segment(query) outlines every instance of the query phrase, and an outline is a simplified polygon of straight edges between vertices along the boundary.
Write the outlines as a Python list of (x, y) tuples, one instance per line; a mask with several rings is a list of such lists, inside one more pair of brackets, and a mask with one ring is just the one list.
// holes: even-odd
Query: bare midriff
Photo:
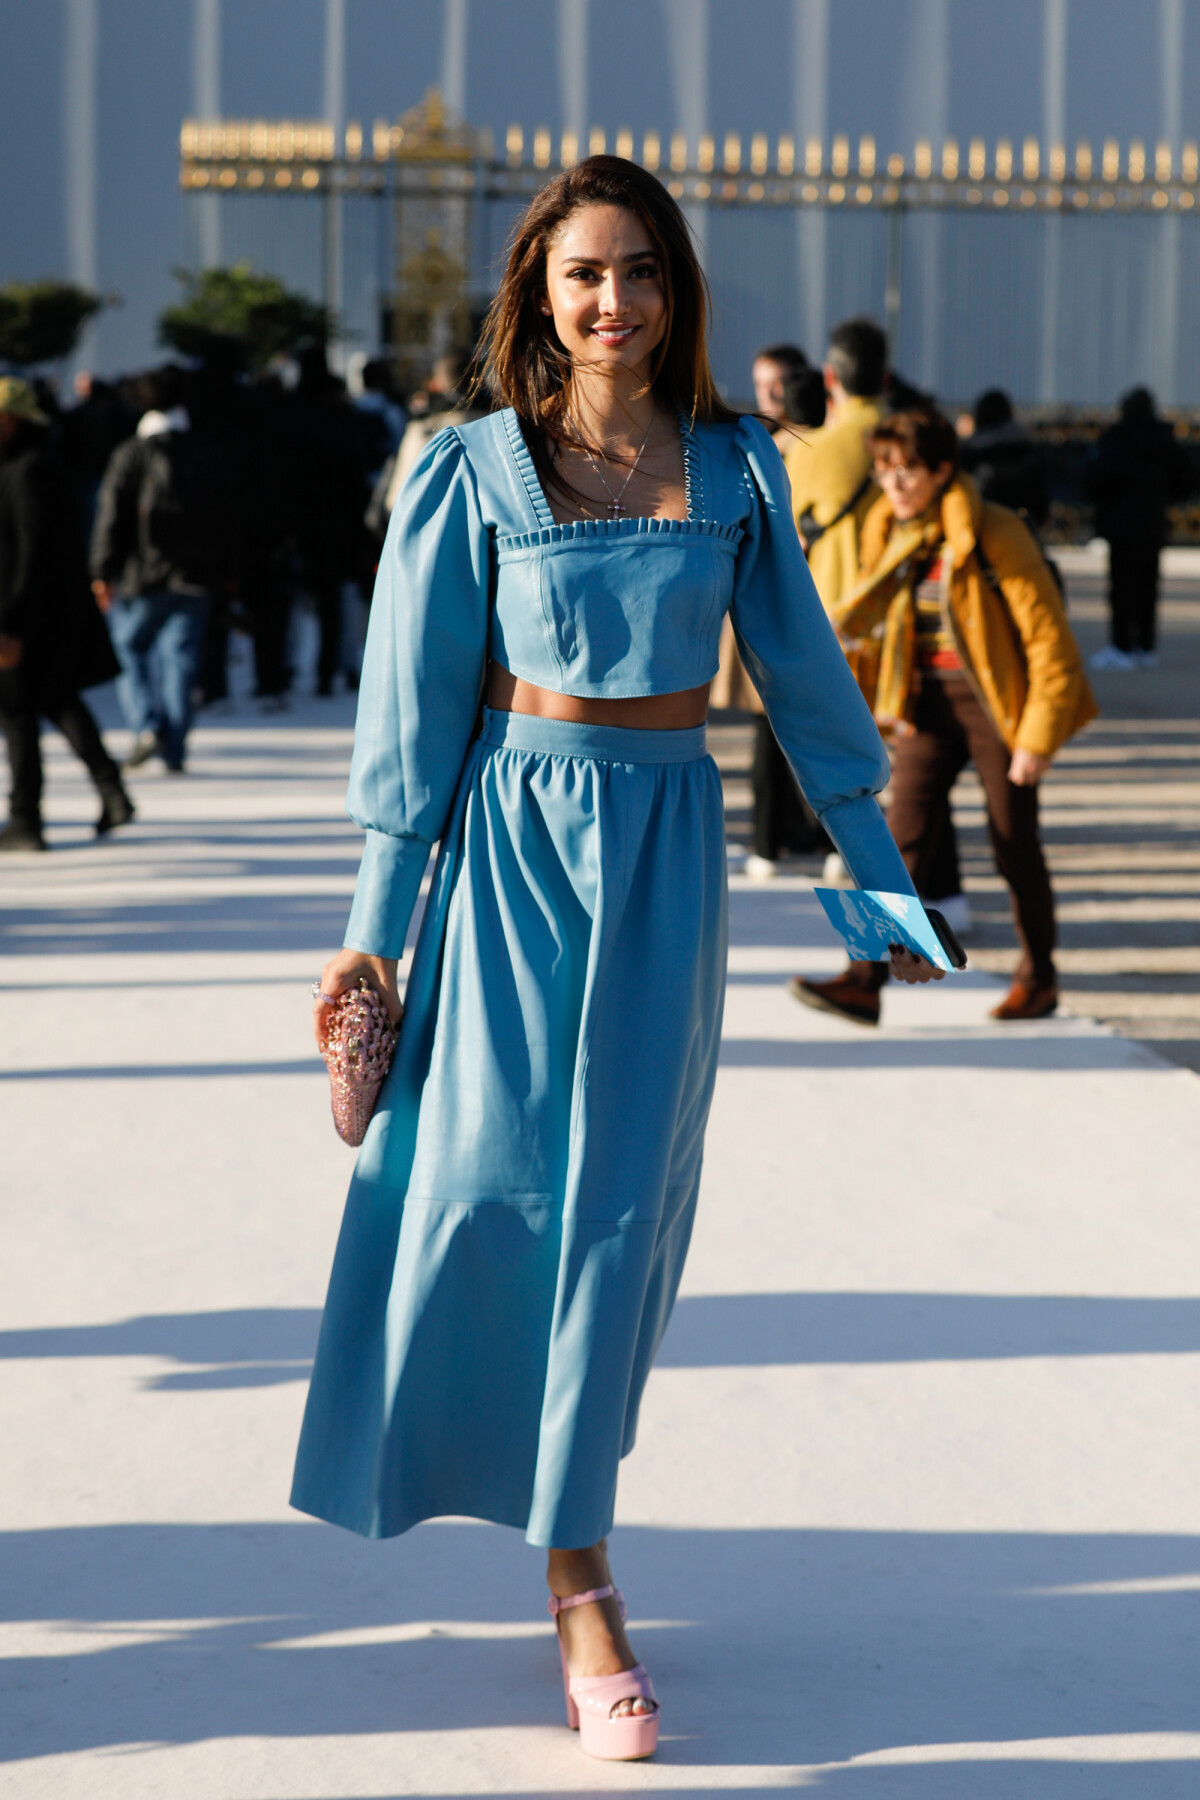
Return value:
[(616, 699), (581, 698), (549, 690), (523, 680), (495, 662), (490, 663), (487, 705), (496, 710), (585, 724), (652, 730), (683, 730), (704, 724), (707, 716), (709, 684), (668, 694)]

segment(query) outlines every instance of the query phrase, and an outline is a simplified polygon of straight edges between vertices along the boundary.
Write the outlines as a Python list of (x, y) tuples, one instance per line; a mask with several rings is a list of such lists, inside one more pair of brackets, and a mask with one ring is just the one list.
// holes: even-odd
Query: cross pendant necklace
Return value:
[(585, 451), (590, 463), (609, 496), (609, 502), (606, 509), (610, 519), (615, 522), (626, 516), (623, 504), (623, 497), (635, 472), (639, 465), (653, 426), (654, 418), (653, 413), (647, 430), (633, 462), (619, 491), (614, 493), (606, 478), (602, 469), (596, 461), (590, 450)]

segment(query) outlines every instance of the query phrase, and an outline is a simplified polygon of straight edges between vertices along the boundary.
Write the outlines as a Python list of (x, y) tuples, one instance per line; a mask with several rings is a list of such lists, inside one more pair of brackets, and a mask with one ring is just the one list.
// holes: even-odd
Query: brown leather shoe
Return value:
[(1002, 1021), (1033, 1020), (1048, 1016), (1056, 1010), (1058, 1003), (1058, 990), (1055, 984), (1041, 986), (1015, 981), (1003, 1001), (990, 1011), (989, 1017)]
[(788, 982), (788, 990), (799, 1002), (816, 1010), (825, 1011), (862, 1026), (875, 1027), (879, 1025), (881, 1006), (879, 995), (844, 977), (822, 982), (810, 981), (797, 977)]

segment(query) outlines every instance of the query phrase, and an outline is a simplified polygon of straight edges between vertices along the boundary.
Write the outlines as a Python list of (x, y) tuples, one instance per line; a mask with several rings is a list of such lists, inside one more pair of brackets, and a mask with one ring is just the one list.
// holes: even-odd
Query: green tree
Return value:
[(307, 343), (326, 343), (336, 334), (333, 320), (327, 309), (303, 295), (289, 291), (277, 278), (256, 272), (245, 262), (230, 267), (206, 269), (200, 272), (174, 271), (183, 289), (183, 298), (159, 316), (159, 343), (180, 353), (206, 361), (221, 361), (259, 370), (278, 355), (290, 353)]
[(34, 283), (11, 282), (0, 286), (0, 361), (23, 366), (58, 360), (73, 351), (84, 325), (105, 305), (103, 299), (73, 284), (47, 279)]

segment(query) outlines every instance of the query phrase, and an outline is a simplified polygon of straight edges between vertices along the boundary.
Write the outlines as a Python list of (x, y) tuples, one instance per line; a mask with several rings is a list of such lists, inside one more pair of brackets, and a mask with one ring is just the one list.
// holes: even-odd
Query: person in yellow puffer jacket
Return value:
[[(991, 1016), (1004, 1020), (1042, 1017), (1057, 1006), (1054, 904), (1038, 828), (1038, 785), (1058, 750), (1097, 713), (1056, 582), (1034, 537), (1014, 512), (981, 501), (973, 482), (957, 472), (958, 439), (950, 422), (932, 409), (892, 415), (868, 438), (880, 495), (861, 526), (859, 583), (829, 610), (878, 724), (895, 746), (889, 823), (919, 892), (929, 892), (926, 875), (950, 790), (965, 763), (973, 762), (984, 789), (989, 835), (999, 871), (1010, 888), (1021, 955), (1010, 992)], [(887, 964), (855, 963), (831, 982), (793, 981), (792, 992), (803, 1002), (864, 1024), (877, 1024)]]

